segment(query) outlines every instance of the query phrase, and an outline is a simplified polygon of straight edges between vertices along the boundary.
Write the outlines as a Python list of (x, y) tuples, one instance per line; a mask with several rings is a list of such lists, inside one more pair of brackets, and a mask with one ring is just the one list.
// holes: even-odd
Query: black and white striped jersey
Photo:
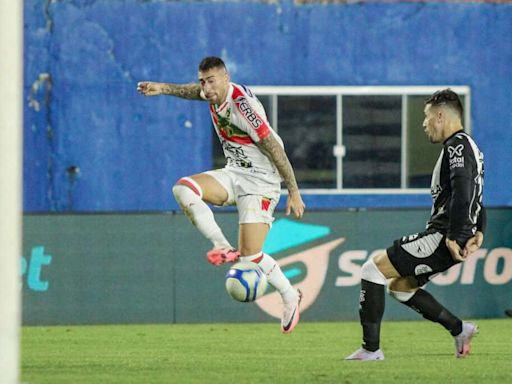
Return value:
[(433, 201), (431, 217), (427, 224), (427, 229), (434, 229), (446, 234), (449, 239), (455, 240), (462, 248), (469, 238), (473, 236), (478, 229), (483, 232), (482, 225), (483, 209), (482, 200), (484, 169), (483, 155), (472, 138), (466, 132), (458, 131), (444, 141), (444, 145), (433, 171), (431, 185), (431, 193)]

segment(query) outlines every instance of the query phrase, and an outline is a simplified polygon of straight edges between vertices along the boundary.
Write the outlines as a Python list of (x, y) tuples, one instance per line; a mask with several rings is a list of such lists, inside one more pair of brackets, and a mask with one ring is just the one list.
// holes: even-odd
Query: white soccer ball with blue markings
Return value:
[(260, 297), (265, 293), (268, 284), (266, 276), (256, 264), (251, 262), (238, 262), (232, 266), (226, 274), (225, 287), (230, 296), (234, 299), (241, 302), (250, 302), (254, 301)]

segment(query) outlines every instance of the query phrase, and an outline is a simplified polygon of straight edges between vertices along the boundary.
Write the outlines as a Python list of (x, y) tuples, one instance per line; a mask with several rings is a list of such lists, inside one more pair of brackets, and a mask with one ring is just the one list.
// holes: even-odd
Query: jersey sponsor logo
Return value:
[(458, 157), (462, 156), (462, 152), (464, 148), (464, 144), (460, 144), (455, 147), (451, 146), (448, 147), (449, 157), (451, 158), (455, 156), (459, 156)]
[(449, 167), (450, 169), (457, 168), (464, 168), (464, 159), (463, 154), (462, 152), (464, 148), (464, 144), (460, 144), (454, 147), (452, 146), (448, 146), (449, 158)]
[(464, 168), (464, 157), (454, 157), (449, 159), (449, 165), (450, 169), (457, 168)]
[(235, 99), (235, 103), (237, 104), (238, 108), (245, 118), (251, 125), (253, 128), (257, 129), (262, 126), (263, 122), (253, 110), (247, 100), (244, 96), (240, 96)]

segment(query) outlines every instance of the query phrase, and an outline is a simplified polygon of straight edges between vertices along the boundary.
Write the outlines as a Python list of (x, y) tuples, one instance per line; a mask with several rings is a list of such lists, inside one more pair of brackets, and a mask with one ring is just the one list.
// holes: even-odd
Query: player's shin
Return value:
[(390, 294), (399, 301), (411, 308), (422, 315), (426, 319), (440, 324), (451, 333), (452, 336), (456, 336), (462, 332), (462, 321), (450, 312), (436, 300), (433, 296), (423, 289), (419, 289), (411, 295), (397, 295), (397, 292), (390, 291)]
[(363, 330), (363, 348), (369, 351), (377, 351), (380, 347), (380, 331), (382, 318), (384, 313), (385, 303), (385, 286), (381, 284), (377, 284), (363, 279), (361, 281), (360, 304), (359, 312), (361, 325)]
[(377, 267), (372, 259), (363, 264), (361, 275), (360, 308), (359, 310), (360, 320), (363, 330), (363, 348), (369, 351), (377, 351), (380, 346), (380, 335), (381, 321), (384, 313), (385, 303), (385, 289), (386, 279)]
[[(208, 239), (212, 242), (214, 248), (232, 248), (232, 247), (225, 237), (220, 228), (215, 221), (213, 213), (208, 205), (201, 199), (201, 188), (195, 183), (190, 185), (194, 187), (193, 189), (187, 185), (179, 184), (175, 185), (172, 190), (176, 200), (193, 225)], [(189, 180), (193, 179), (185, 178)]]
[(283, 298), (283, 301), (289, 301), (295, 299), (297, 295), (297, 291), (292, 286), (290, 282), (285, 276), (277, 262), (271, 256), (262, 252), (255, 255), (241, 257), (240, 260), (251, 261), (257, 263), (263, 272), (266, 274), (268, 282), (280, 293)]

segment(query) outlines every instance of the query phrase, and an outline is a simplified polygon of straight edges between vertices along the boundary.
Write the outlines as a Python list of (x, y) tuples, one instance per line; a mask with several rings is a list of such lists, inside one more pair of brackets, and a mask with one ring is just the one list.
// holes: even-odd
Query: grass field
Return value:
[(292, 335), (281, 335), (278, 323), (246, 324), (88, 326), (58, 327), (24, 327), (22, 333), (22, 382), (30, 384), (47, 383), (55, 384), (106, 383), (340, 383), (512, 383), (512, 319), (479, 320), (480, 334), (474, 340), (471, 355), (465, 359), (455, 359), (452, 337), (439, 326), (426, 321), (384, 322), (382, 332), (382, 346), (387, 360), (380, 362), (342, 361), (344, 357), (360, 346), (360, 325), (355, 322), (318, 323), (314, 322), (301, 322)]

